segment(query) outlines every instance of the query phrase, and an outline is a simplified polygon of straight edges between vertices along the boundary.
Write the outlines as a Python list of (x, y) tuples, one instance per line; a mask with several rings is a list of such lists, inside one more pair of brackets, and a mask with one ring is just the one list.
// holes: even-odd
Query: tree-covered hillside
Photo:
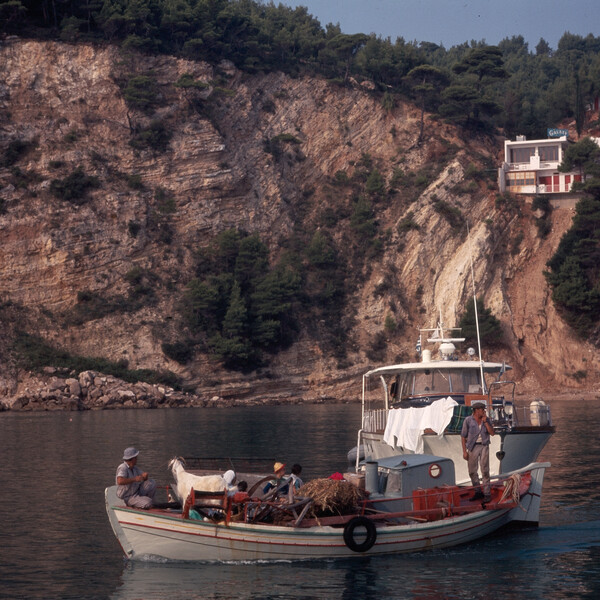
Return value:
[(345, 85), (351, 78), (371, 81), (387, 107), (392, 108), (398, 95), (413, 98), (427, 111), (436, 112), (461, 125), (479, 129), (502, 128), (508, 137), (520, 134), (535, 137), (545, 136), (546, 128), (556, 126), (565, 119), (575, 119), (579, 132), (585, 125), (585, 106), (598, 95), (600, 87), (600, 37), (564, 34), (554, 50), (542, 38), (533, 50), (518, 33), (493, 48), (476, 40), (449, 49), (427, 42), (408, 42), (400, 37), (394, 40), (363, 34), (346, 35), (335, 24), (322, 25), (302, 7), (293, 9), (285, 6), (248, 0), (1, 0), (0, 5), (0, 30), (6, 34), (55, 38), (70, 42), (85, 41), (108, 42), (148, 53), (166, 53), (214, 63), (226, 58), (248, 72), (279, 70), (292, 74), (304, 72), (319, 74)]
[[(315, 75), (326, 88), (374, 99), (392, 117), (395, 106), (407, 100), (417, 105), (421, 118), (417, 149), (433, 135), (431, 123), (450, 122), (463, 137), (490, 142), (489, 133), (546, 137), (546, 129), (573, 120), (580, 134), (595, 126), (584, 108), (598, 96), (600, 85), (600, 37), (564, 34), (555, 50), (542, 39), (532, 51), (518, 34), (494, 47), (477, 41), (447, 49), (432, 43), (385, 39), (372, 35), (342, 33), (338, 26), (321, 24), (304, 9), (245, 0), (0, 0), (0, 31), (4, 39), (12, 35), (76, 42), (121, 46), (123, 58), (112, 74), (128, 107), (129, 147), (166, 155), (175, 128), (168, 111), (158, 112), (168, 104), (168, 93), (183, 93), (191, 111), (181, 119), (207, 118), (217, 130), (227, 114), (226, 99), (236, 95), (227, 85), (225, 59), (247, 74), (282, 71), (298, 82), (301, 75)], [(335, 211), (327, 202), (310, 219), (302, 214), (315, 190), (307, 186), (302, 190), (303, 206), (295, 209), (293, 233), (282, 239), (285, 250), (280, 257), (270, 257), (262, 237), (234, 228), (222, 231), (196, 253), (193, 275), (178, 299), (177, 325), (163, 341), (163, 354), (185, 366), (198, 354), (213, 355), (229, 367), (246, 369), (261, 365), (265, 356), (287, 347), (297, 339), (301, 322), (318, 325), (326, 333), (322, 346), (343, 363), (352, 319), (343, 317), (352, 292), (364, 283), (359, 267), (368, 260), (378, 260), (393, 233), (377, 220), (388, 203), (409, 208), (458, 152), (454, 144), (439, 141), (423, 168), (412, 168), (400, 154), (393, 170), (382, 173), (366, 149), (347, 171), (339, 169), (327, 184), (327, 197), (344, 198)], [(598, 173), (593, 141), (574, 145), (564, 164), (565, 169), (579, 168), (586, 173), (588, 197), (579, 204), (574, 224), (548, 265), (548, 281), (563, 318), (580, 334), (598, 341), (597, 331), (600, 309), (598, 239)], [(156, 302), (154, 288), (158, 286), (151, 272), (134, 267), (126, 273), (127, 290), (103, 296), (82, 288), (70, 319), (78, 325), (110, 314), (135, 312)], [(139, 218), (128, 221), (128, 234), (134, 241), (139, 232), (165, 248), (172, 242), (175, 201), (166, 188), (149, 186), (135, 173), (121, 173), (116, 184), (146, 196), (150, 208), (146, 232)], [(48, 163), (53, 173), (47, 191), (52, 200), (80, 207), (106, 182), (96, 165), (109, 160), (96, 153), (87, 168), (53, 159)], [(136, 55), (166, 54), (215, 65), (210, 85), (187, 72), (161, 88), (151, 68), (140, 72), (131, 66)], [(0, 166), (9, 172), (14, 188), (26, 188), (36, 174), (24, 171), (23, 163), (36, 141), (15, 136), (1, 140)], [(296, 132), (279, 131), (261, 141), (285, 180), (284, 167), (305, 161)], [(454, 191), (467, 195), (478, 189), (495, 190), (493, 159), (478, 157), (464, 171), (469, 181)], [(370, 360), (382, 360), (387, 340), (404, 327), (394, 306), (368, 350)], [(464, 227), (465, 217), (458, 207), (432, 194), (432, 209), (450, 224), (454, 235)], [(403, 235), (420, 227), (409, 211), (394, 228)], [(261, 113), (271, 115), (284, 94), (261, 99)], [(518, 203), (507, 197), (497, 197), (496, 208), (512, 210)], [(64, 136), (64, 143), (75, 143), (82, 133), (73, 128)], [(376, 290), (381, 296), (390, 284), (385, 281)], [(9, 202), (0, 197), (0, 214)], [(545, 219), (538, 219), (538, 226), (550, 227)], [(389, 131), (393, 139), (398, 134), (394, 125)]]
[(599, 334), (600, 310), (600, 148), (588, 136), (568, 149), (559, 170), (567, 172), (579, 169), (585, 176), (586, 182), (578, 185), (586, 195), (577, 204), (572, 227), (563, 237), (556, 252), (548, 263), (549, 271), (545, 274), (553, 291), (552, 298), (567, 323), (584, 339), (589, 339), (597, 344), (600, 340)]

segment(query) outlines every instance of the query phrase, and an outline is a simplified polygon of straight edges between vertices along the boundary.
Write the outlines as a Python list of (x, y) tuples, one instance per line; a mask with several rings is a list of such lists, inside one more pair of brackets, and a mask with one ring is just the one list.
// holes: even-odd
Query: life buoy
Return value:
[(437, 463), (432, 463), (429, 467), (429, 475), (433, 478), (437, 478), (441, 475), (442, 471), (441, 466)]
[[(355, 552), (367, 552), (374, 544), (377, 537), (377, 532), (374, 523), (365, 517), (358, 516), (351, 519), (344, 527), (344, 531), (343, 535), (346, 546), (351, 550)], [(366, 531), (366, 538), (362, 543), (358, 544), (354, 538), (354, 533), (357, 527), (364, 527)]]

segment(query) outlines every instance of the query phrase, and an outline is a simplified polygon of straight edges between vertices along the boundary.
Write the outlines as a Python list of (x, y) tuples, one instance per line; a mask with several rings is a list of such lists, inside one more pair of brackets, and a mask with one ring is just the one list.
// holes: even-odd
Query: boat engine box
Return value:
[(455, 485), (455, 473), (454, 464), (451, 459), (429, 455), (416, 454), (412, 455), (401, 455), (378, 460), (378, 468), (381, 480), (380, 491), (386, 495), (405, 496), (412, 496), (413, 490), (420, 488), (431, 488), (446, 485)]

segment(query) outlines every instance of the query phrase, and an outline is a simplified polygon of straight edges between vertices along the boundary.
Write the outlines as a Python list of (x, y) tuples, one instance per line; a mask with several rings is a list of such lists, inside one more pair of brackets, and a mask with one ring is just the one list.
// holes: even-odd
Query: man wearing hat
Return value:
[(283, 484), (289, 479), (285, 477), (285, 464), (280, 462), (275, 462), (274, 465), (273, 471), (275, 479), (269, 481), (263, 489), (263, 494), (267, 494), (271, 490), (278, 487), (278, 494), (284, 495), (288, 493), (288, 486)]
[(123, 500), (127, 506), (138, 508), (147, 509), (153, 505), (153, 500), (156, 490), (156, 482), (152, 479), (148, 479), (148, 473), (141, 470), (136, 464), (139, 451), (133, 447), (129, 447), (124, 452), (123, 459), (123, 463), (119, 465), (116, 472), (117, 496)]
[(490, 436), (496, 435), (487, 418), (486, 411), (486, 406), (484, 402), (474, 402), (472, 405), (473, 413), (465, 419), (461, 432), (461, 438), (463, 450), (463, 458), (468, 461), (468, 472), (473, 486), (480, 486), (478, 471), (478, 466), (481, 471), (483, 487), (483, 493), (480, 489), (474, 494), (473, 499), (483, 499), (488, 502), (490, 498), (489, 452)]

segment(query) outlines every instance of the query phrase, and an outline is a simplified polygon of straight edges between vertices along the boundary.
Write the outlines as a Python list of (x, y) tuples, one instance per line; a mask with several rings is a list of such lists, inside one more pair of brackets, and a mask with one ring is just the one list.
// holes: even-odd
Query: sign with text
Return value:
[(568, 138), (568, 130), (566, 129), (550, 128), (547, 129), (547, 134), (548, 138), (558, 138), (563, 136), (567, 136)]

